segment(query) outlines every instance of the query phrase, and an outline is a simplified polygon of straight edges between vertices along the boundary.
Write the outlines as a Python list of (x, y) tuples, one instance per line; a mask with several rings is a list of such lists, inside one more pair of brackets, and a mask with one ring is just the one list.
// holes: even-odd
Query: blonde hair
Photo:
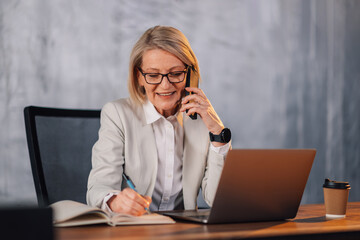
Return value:
[(142, 63), (142, 57), (146, 51), (154, 49), (162, 49), (178, 57), (185, 65), (190, 66), (198, 79), (200, 79), (200, 73), (197, 59), (186, 37), (182, 32), (175, 28), (167, 26), (156, 26), (147, 30), (136, 43), (133, 48), (130, 57), (128, 81), (128, 87), (131, 99), (138, 104), (143, 104), (146, 99), (146, 95), (144, 87), (140, 86), (138, 79), (138, 68), (140, 68)]

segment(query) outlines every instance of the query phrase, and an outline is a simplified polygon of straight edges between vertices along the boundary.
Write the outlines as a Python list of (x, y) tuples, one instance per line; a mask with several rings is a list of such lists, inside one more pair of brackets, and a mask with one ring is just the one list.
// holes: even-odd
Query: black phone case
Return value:
[[(191, 73), (191, 68), (189, 68), (189, 69), (186, 76), (186, 87), (190, 87)], [(195, 114), (191, 114), (189, 117), (193, 120), (196, 120), (197, 118), (197, 113), (193, 113)], [(185, 96), (187, 96), (191, 94), (191, 93), (185, 90)], [(188, 111), (189, 110), (186, 110), (186, 114)]]

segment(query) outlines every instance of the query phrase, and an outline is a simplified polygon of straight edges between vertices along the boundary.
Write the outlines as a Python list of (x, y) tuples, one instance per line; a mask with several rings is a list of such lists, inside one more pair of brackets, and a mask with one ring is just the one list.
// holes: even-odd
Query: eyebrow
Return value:
[[(147, 71), (159, 71), (157, 72), (161, 71), (157, 68), (153, 68), (149, 67), (151, 68), (145, 68), (142, 70)], [(176, 68), (187, 68), (184, 66), (173, 66), (175, 67), (171, 67), (169, 70), (169, 72), (170, 72)]]

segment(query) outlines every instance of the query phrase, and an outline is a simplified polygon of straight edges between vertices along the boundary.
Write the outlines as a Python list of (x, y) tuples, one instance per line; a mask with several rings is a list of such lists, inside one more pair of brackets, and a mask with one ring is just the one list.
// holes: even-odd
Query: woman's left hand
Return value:
[(188, 116), (194, 113), (199, 114), (204, 123), (210, 132), (217, 135), (221, 132), (224, 127), (222, 122), (212, 106), (210, 102), (202, 90), (198, 88), (190, 87), (186, 87), (185, 90), (193, 94), (186, 96), (182, 99), (182, 106), (180, 110), (182, 112), (188, 110), (187, 114)]

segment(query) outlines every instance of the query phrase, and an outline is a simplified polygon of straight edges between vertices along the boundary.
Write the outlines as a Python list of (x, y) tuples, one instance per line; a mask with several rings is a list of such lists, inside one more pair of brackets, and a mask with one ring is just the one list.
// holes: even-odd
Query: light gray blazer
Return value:
[[(131, 178), (140, 194), (145, 195), (152, 196), (156, 181), (158, 160), (157, 151), (153, 129), (151, 124), (146, 124), (145, 115), (141, 105), (137, 105), (129, 99), (121, 99), (105, 104), (101, 112), (101, 126), (99, 132), (99, 139), (95, 144), (92, 151), (92, 169), (90, 173), (88, 181), (87, 202), (90, 205), (100, 207), (104, 198), (108, 193), (115, 192), (119, 192), (126, 186), (122, 179), (122, 174), (123, 170)], [(204, 199), (211, 207), (214, 198), (224, 161), (223, 155), (217, 153), (210, 149), (210, 144), (208, 130), (201, 119), (192, 120), (184, 114), (183, 117), (184, 135), (183, 172), (182, 180), (184, 204), (185, 209), (195, 209), (198, 192), (201, 186)]]

